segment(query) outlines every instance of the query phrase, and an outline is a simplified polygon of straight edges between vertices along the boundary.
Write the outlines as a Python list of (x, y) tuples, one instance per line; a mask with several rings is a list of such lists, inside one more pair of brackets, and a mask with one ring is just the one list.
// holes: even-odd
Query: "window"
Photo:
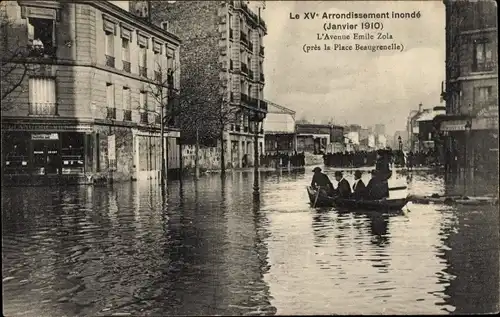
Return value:
[(110, 32), (105, 32), (105, 43), (106, 55), (114, 57), (114, 34)]
[(139, 100), (140, 108), (143, 112), (144, 111), (147, 109), (147, 93), (145, 91), (141, 91)]
[(248, 85), (248, 90), (246, 91), (248, 91), (247, 95), (250, 96), (251, 96), (251, 94), (252, 86), (250, 85)]
[(233, 26), (233, 16), (230, 14), (228, 14), (228, 25), (231, 30)]
[(123, 109), (127, 110), (131, 110), (131, 98), (130, 89), (127, 87), (123, 87), (122, 95), (123, 101)]
[(54, 78), (46, 77), (33, 77), (29, 79), (29, 93), (30, 115), (57, 115), (56, 83)]
[(115, 102), (114, 89), (114, 85), (110, 83), (106, 83), (106, 104), (108, 108), (115, 108)]
[(122, 61), (130, 62), (130, 43), (128, 39), (122, 38)]
[(144, 46), (140, 46), (139, 49), (139, 66), (142, 67), (146, 67), (147, 65), (147, 48)]
[(476, 40), (474, 44), (474, 63), (473, 67), (474, 71), (488, 71), (493, 70), (492, 57), (492, 46), (490, 42), (486, 40)]
[(44, 57), (55, 56), (55, 21), (51, 19), (32, 18), (28, 18), (28, 35), (29, 45), (31, 49), (30, 51), (30, 55), (35, 57)]

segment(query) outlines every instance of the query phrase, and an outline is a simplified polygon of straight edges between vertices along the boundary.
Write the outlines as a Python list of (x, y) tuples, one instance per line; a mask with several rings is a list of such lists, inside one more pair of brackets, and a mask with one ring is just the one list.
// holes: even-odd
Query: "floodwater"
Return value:
[[(158, 185), (152, 182), (115, 184), (111, 187), (7, 188), (2, 189), (2, 216), (3, 304), (5, 316), (200, 315), (342, 314), (410, 314), (489, 313), (498, 311), (499, 295), (499, 207), (485, 206), (454, 206), (409, 204), (401, 213), (387, 215), (364, 212), (340, 212), (333, 209), (311, 209), (305, 188), (310, 181), (311, 174), (308, 167), (307, 173), (261, 173), (261, 203), (252, 200), (252, 173), (235, 172), (222, 181), (219, 175), (206, 175), (197, 181), (189, 180), (169, 182), (167, 203), (163, 205)], [(397, 186), (408, 183), (409, 192), (426, 194), (474, 192), (477, 196), (498, 191), (498, 184), (480, 179), (472, 182), (453, 177), (416, 172), (411, 175), (395, 175), (389, 185)], [(407, 190), (390, 194), (405, 196)]]

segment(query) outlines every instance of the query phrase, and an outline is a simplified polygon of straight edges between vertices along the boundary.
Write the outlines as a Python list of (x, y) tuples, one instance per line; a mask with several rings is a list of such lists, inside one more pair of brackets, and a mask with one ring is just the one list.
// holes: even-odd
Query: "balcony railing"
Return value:
[(242, 62), (241, 63), (241, 72), (246, 73), (248, 73), (248, 68), (246, 64)]
[(106, 66), (115, 68), (115, 57), (109, 55), (105, 55), (106, 62)]
[(56, 47), (46, 46), (41, 46), (29, 45), (28, 48), (28, 57), (39, 58), (55, 58), (56, 56)]
[(476, 72), (481, 72), (492, 71), (494, 70), (496, 65), (495, 64), (493, 61), (489, 61), (489, 62), (480, 63), (473, 65), (473, 71)]
[(141, 76), (147, 78), (147, 68), (145, 67), (139, 66), (139, 76)]
[(264, 56), (264, 46), (260, 46), (259, 53), (260, 55)]
[(263, 73), (260, 73), (260, 80), (261, 82), (265, 82), (265, 77)]
[(58, 115), (58, 107), (57, 103), (30, 103), (29, 106), (29, 115), (50, 116), (54, 116)]
[(154, 80), (159, 83), (163, 82), (162, 81), (162, 76), (161, 72), (157, 71), (154, 71)]
[(124, 110), (124, 114), (123, 119), (125, 121), (132, 121), (132, 111), (130, 110)]
[(149, 123), (148, 116), (148, 112), (140, 112), (140, 123), (143, 124), (147, 124)]
[(107, 114), (106, 119), (116, 119), (116, 108), (112, 107), (107, 107)]
[(232, 39), (233, 39), (233, 30), (231, 27), (229, 30), (229, 38)]
[(123, 70), (128, 73), (131, 73), (131, 63), (127, 61), (122, 61), (123, 65)]

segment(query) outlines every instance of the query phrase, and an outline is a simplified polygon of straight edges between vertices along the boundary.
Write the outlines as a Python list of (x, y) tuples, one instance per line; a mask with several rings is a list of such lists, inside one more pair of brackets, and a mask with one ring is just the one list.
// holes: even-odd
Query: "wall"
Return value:
[[(199, 147), (199, 157), (198, 164), (200, 169), (205, 170), (220, 170), (220, 148), (216, 147)], [(182, 145), (182, 157), (183, 169), (195, 169), (195, 145)]]
[(295, 120), (293, 115), (284, 113), (268, 113), (263, 123), (263, 127), (264, 131), (282, 132), (286, 132), (293, 133), (295, 130)]

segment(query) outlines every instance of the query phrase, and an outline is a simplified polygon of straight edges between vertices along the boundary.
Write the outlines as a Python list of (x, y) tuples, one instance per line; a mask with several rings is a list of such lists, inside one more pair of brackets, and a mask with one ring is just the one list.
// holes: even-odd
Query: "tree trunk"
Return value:
[(199, 130), (197, 126), (196, 128), (196, 135), (195, 154), (195, 177), (198, 178), (199, 178), (200, 174), (199, 165)]
[(221, 151), (221, 173), (222, 177), (224, 175), (226, 170), (225, 161), (225, 154), (224, 137), (224, 129), (221, 129), (220, 132)]

